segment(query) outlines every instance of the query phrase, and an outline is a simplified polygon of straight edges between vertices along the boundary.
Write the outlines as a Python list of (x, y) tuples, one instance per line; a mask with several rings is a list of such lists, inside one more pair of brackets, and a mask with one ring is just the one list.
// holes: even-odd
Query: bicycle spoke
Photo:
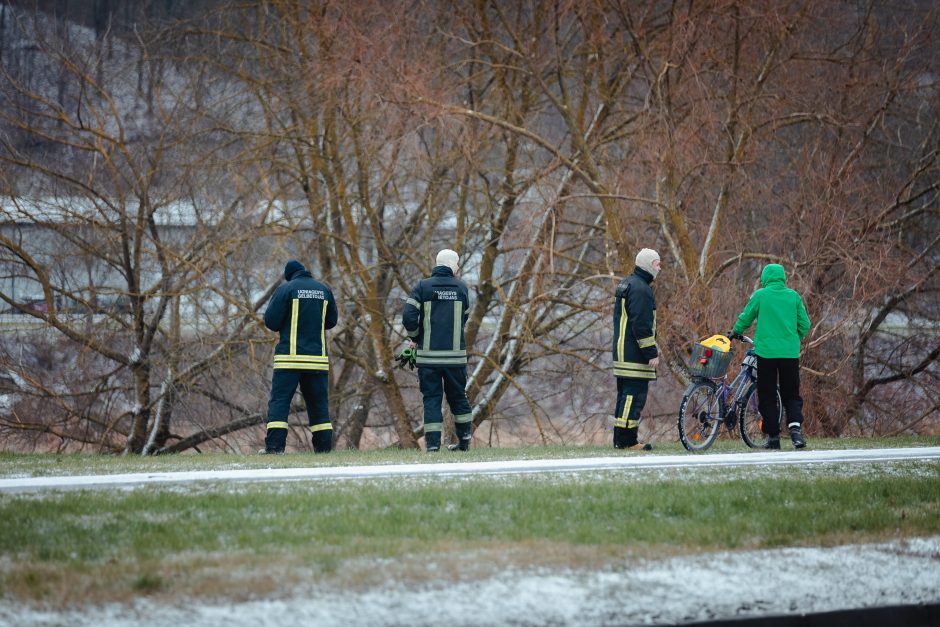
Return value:
[[(761, 448), (767, 440), (767, 436), (763, 431), (763, 420), (759, 411), (759, 407), (756, 383), (752, 383), (750, 388), (744, 395), (740, 413), (739, 424), (742, 438), (747, 445), (752, 448)], [(778, 391), (777, 406), (778, 412), (783, 413)]]
[(700, 382), (689, 389), (683, 398), (678, 418), (678, 428), (680, 440), (686, 449), (692, 451), (703, 451), (710, 447), (716, 438), (723, 422), (722, 417), (722, 406), (715, 385), (709, 382)]

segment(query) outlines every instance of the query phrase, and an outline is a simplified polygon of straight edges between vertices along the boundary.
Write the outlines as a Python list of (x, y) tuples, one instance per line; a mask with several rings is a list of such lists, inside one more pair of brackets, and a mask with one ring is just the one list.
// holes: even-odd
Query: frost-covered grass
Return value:
[(245, 599), (288, 594), (295, 582), (347, 589), (362, 589), (390, 582), (465, 581), (511, 569), (597, 569), (645, 558), (691, 555), (717, 551), (796, 546), (828, 546), (940, 534), (940, 465), (933, 461), (865, 465), (749, 468), (666, 469), (568, 474), (353, 480), (334, 483), (208, 483), (169, 487), (0, 495), (0, 597), (61, 605), (128, 600), (142, 594), (167, 601), (187, 597)]
[[(679, 442), (657, 442), (652, 452), (618, 452), (608, 446), (558, 445), (515, 448), (474, 448), (466, 453), (458, 454), (445, 451), (432, 455), (416, 450), (385, 449), (361, 451), (355, 450), (336, 451), (324, 456), (302, 451), (281, 456), (241, 455), (226, 453), (168, 455), (156, 457), (120, 456), (85, 454), (58, 455), (54, 454), (23, 454), (0, 452), (0, 478), (154, 472), (331, 466), (350, 466), (418, 463), (447, 463), (459, 461), (492, 461), (542, 459), (563, 459), (620, 455), (643, 455), (686, 454)], [(830, 450), (940, 446), (940, 437), (909, 437), (889, 438), (809, 438), (809, 450)], [(752, 451), (739, 440), (719, 440), (706, 454)], [(790, 443), (784, 443), (785, 450)]]

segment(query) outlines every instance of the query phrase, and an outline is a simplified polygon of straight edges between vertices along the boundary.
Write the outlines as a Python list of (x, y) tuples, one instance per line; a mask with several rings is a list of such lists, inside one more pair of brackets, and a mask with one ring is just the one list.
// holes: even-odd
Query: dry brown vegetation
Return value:
[(546, 2), (268, 1), (199, 3), (175, 10), (146, 8), (54, 14), (26, 1), (0, 5), (0, 191), (3, 195), (0, 256), (5, 327), (0, 338), (0, 427), (5, 448), (155, 453), (201, 449), (250, 450), (262, 435), (272, 342), (259, 316), (287, 258), (298, 257), (333, 288), (340, 302), (340, 324), (331, 337), (333, 419), (340, 447), (418, 446), (421, 420), (414, 376), (391, 368), (401, 343), (400, 302), (443, 246), (461, 251), (474, 302), (466, 336), (473, 355), (469, 384), (478, 444), (603, 441), (613, 400), (608, 354), (611, 289), (643, 245), (661, 251), (665, 268), (657, 282), (659, 344), (669, 361), (650, 402), (653, 433), (670, 438), (689, 342), (730, 328), (766, 262), (782, 262), (814, 321), (802, 359), (809, 434), (919, 434), (938, 430), (938, 187), (940, 183), (940, 26), (934, 3), (915, 0), (900, 3), (799, 1)]

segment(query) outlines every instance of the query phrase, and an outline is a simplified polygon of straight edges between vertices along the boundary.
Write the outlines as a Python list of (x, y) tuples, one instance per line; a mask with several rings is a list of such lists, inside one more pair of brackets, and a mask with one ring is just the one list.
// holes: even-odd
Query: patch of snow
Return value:
[(16, 394), (0, 394), (0, 410), (7, 411), (11, 410), (20, 400), (20, 396)]
[(696, 621), (821, 612), (845, 609), (940, 602), (940, 536), (869, 545), (730, 552), (645, 561), (599, 571), (510, 571), (478, 581), (407, 586), (393, 582), (381, 587), (352, 592), (322, 586), (298, 587), (287, 598), (241, 602), (185, 600), (168, 607), (143, 598), (128, 605), (115, 604), (58, 611), (17, 605), (0, 599), (0, 622), (25, 626), (62, 625), (160, 626), (170, 623), (199, 627), (222, 624), (233, 626), (281, 626), (287, 616), (290, 623), (327, 626), (426, 626), (549, 625), (572, 624), (591, 626), (644, 624), (657, 625)]
[(19, 389), (27, 389), (30, 387), (27, 381), (20, 376), (15, 370), (11, 369), (6, 369), (5, 372), (6, 374)]

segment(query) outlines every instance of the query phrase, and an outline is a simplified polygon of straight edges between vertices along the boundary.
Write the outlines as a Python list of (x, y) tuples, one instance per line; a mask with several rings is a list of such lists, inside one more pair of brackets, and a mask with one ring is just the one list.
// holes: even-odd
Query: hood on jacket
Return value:
[(297, 274), (306, 270), (305, 266), (297, 260), (291, 260), (286, 263), (283, 274), (285, 280), (290, 281)]
[(761, 274), (761, 283), (762, 287), (766, 287), (772, 283), (779, 283), (785, 286), (786, 284), (786, 276), (785, 271), (782, 265), (772, 263), (766, 265)]

